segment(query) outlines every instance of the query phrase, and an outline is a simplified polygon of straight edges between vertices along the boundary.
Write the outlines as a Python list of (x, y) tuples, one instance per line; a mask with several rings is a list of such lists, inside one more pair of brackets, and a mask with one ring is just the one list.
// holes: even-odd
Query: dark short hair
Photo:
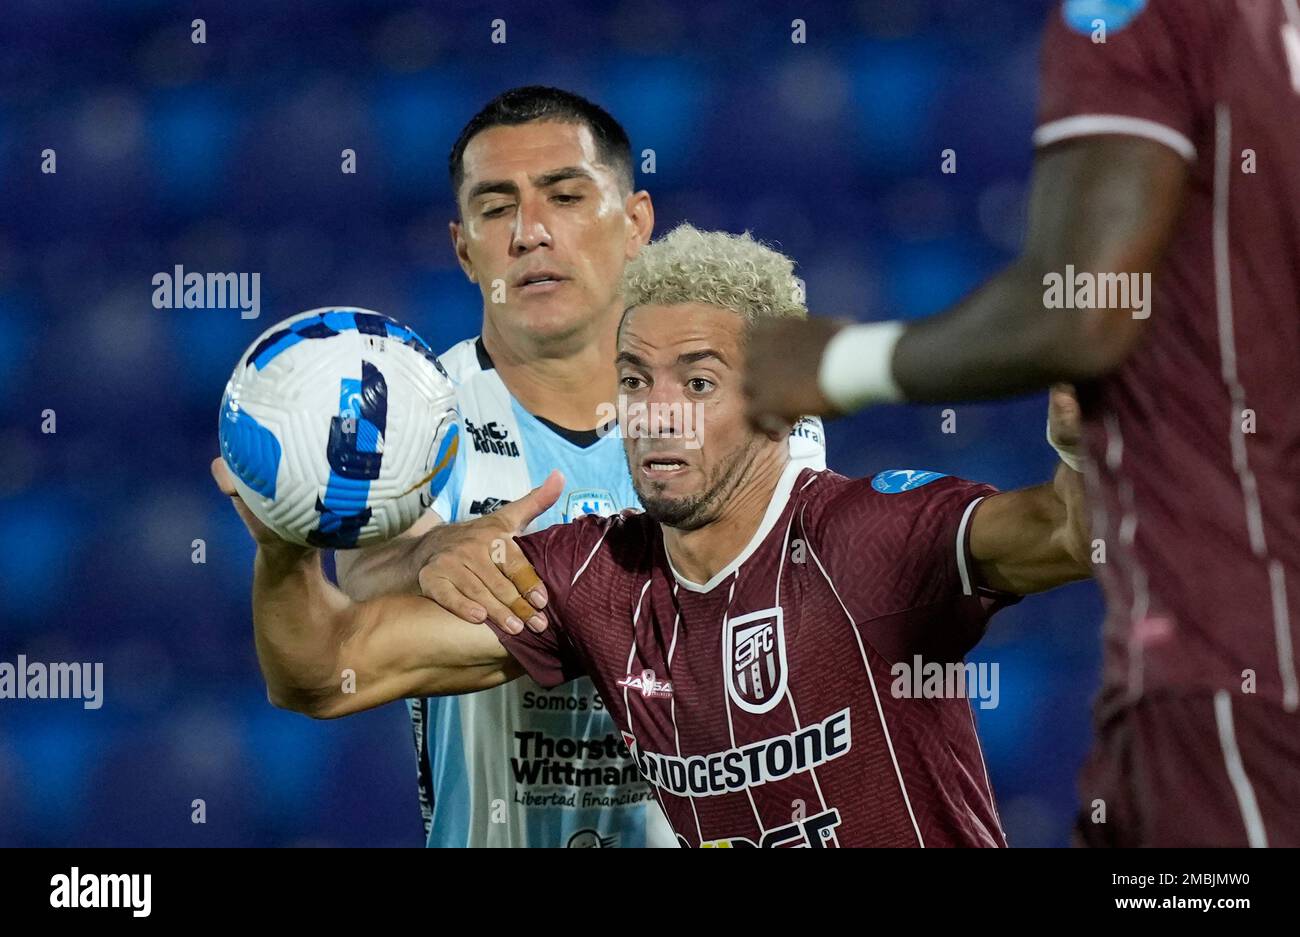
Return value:
[(463, 157), (467, 144), (479, 133), (494, 126), (513, 126), (539, 121), (550, 121), (585, 125), (592, 133), (601, 162), (613, 170), (630, 193), (634, 186), (633, 160), (629, 138), (623, 127), (603, 108), (574, 93), (546, 86), (522, 86), (505, 91), (490, 101), (465, 125), (452, 148), (449, 158), (449, 169), (454, 199), (458, 200), (460, 188), (464, 180)]

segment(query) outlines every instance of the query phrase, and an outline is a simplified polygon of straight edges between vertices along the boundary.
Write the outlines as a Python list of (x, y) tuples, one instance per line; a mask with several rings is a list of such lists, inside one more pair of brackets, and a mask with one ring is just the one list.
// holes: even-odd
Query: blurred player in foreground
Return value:
[[(1088, 576), (1079, 474), (1061, 464), (1052, 483), (1008, 493), (932, 472), (896, 471), (857, 481), (791, 463), (788, 426), (762, 433), (748, 426), (741, 384), (749, 323), (771, 317), (802, 316), (789, 259), (749, 239), (681, 227), (629, 263), (616, 360), (627, 415), (621, 420), (627, 464), (645, 512), (580, 519), (517, 539), (549, 594), (544, 632), (469, 624), (423, 598), (399, 595), (354, 602), (326, 582), (313, 551), (281, 542), (235, 501), (259, 546), (253, 600), (260, 661), (273, 699), (320, 716), (341, 716), (404, 697), (489, 690), (526, 673), (546, 688), (589, 674), (683, 845), (1005, 845), (970, 708), (973, 665), (961, 665), (994, 610), (1019, 596)], [(344, 667), (356, 671), (356, 693), (342, 694), (335, 675)], [(1061, 436), (1073, 434), (1068, 408), (1057, 407), (1051, 420)], [(231, 491), (220, 461), (217, 481)]]
[(1096, 714), (1097, 742), (1081, 783), (1080, 840), (1091, 845), (1300, 845), (1300, 690), (1295, 653), (1300, 623), (1300, 205), (1300, 7), (1295, 0), (1143, 0), (1098, 5), (1070, 0), (1054, 13), (1044, 41), (1042, 97), (1028, 234), (1021, 258), (950, 311), (922, 322), (848, 326), (826, 320), (783, 325), (755, 336), (750, 356), (752, 415), (761, 424), (784, 413), (845, 413), (875, 401), (974, 399), (1030, 390), (1054, 381), (1079, 381), (1095, 534), (1106, 554), (1096, 567), (1107, 599), (1104, 683)]

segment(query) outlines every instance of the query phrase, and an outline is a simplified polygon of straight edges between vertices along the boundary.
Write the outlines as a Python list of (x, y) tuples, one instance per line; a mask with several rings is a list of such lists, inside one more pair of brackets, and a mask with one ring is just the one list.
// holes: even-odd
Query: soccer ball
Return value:
[(453, 384), (429, 346), (407, 327), (374, 311), (349, 308), (320, 308), (286, 319), (264, 332), (242, 355), (224, 391), (219, 421), (220, 450), (243, 500), (257, 517), (286, 541), (314, 547), (349, 548), (381, 542), (403, 532), (428, 509), (446, 482), (456, 455), (458, 438)]

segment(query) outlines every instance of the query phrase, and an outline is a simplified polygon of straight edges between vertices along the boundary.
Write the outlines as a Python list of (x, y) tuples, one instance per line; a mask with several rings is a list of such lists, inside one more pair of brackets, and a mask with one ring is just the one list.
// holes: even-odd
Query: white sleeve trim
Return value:
[(589, 565), (599, 549), (610, 530), (611, 524), (607, 523), (598, 541), (591, 551), (586, 559), (573, 576), (570, 585), (571, 589), (577, 581)]
[(967, 552), (965, 548), (966, 532), (970, 519), (976, 506), (983, 500), (985, 496), (981, 496), (974, 499), (967, 505), (957, 531), (956, 546), (957, 563), (964, 595), (972, 595), (972, 591), (967, 560)]
[(1115, 134), (1141, 137), (1165, 144), (1189, 162), (1196, 161), (1196, 149), (1192, 142), (1181, 133), (1163, 124), (1145, 119), (1116, 115), (1094, 115), (1090, 114), (1065, 118), (1040, 125), (1033, 134), (1033, 142), (1036, 147), (1044, 147), (1066, 139), (1087, 136)]

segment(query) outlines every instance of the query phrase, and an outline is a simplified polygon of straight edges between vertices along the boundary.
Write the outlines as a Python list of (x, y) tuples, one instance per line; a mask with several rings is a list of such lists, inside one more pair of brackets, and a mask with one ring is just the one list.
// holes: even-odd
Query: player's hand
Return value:
[(449, 612), (466, 621), (483, 622), (489, 619), (509, 633), (518, 634), (526, 626), (539, 634), (549, 625), (543, 610), (548, 600), (545, 586), (513, 538), (524, 533), (530, 524), (556, 502), (564, 487), (564, 477), (554, 470), (544, 483), (521, 498), (484, 517), (471, 521), (437, 526), (422, 537), (421, 549), (427, 558), (417, 577), (421, 592)]
[(1052, 438), (1059, 446), (1073, 451), (1082, 445), (1082, 424), (1081, 409), (1073, 386), (1069, 384), (1054, 384), (1049, 390), (1049, 429)]
[(222, 458), (218, 456), (212, 460), (210, 467), (211, 473), (220, 491), (231, 498), (233, 506), (245, 524), (254, 540), (260, 545), (273, 545), (277, 542), (283, 542), (276, 534), (253, 514), (237, 492), (232, 474)]
[(221, 457), (215, 457), (210, 466), (211, 474), (222, 493), (230, 497), (232, 504), (260, 549), (287, 558), (298, 556), (311, 549), (284, 540), (258, 519), (242, 500), (235, 487), (233, 475)]
[(746, 350), (747, 366), (745, 380), (749, 417), (756, 427), (766, 432), (786, 431), (804, 415), (835, 416), (840, 414), (824, 397), (819, 386), (818, 375), (823, 353), (831, 339), (846, 323), (826, 318), (815, 317), (807, 319), (780, 318), (755, 322), (750, 332)]

